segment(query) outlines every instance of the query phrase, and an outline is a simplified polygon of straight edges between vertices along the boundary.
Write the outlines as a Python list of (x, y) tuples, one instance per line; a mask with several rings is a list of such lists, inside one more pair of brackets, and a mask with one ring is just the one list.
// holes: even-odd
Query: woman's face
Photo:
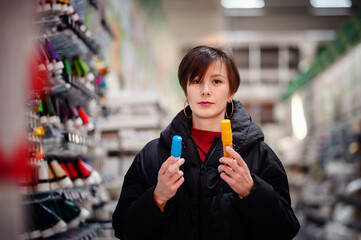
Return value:
[(206, 71), (202, 80), (197, 77), (190, 81), (190, 82), (187, 86), (187, 92), (186, 97), (189, 103), (192, 113), (193, 120), (197, 121), (199, 120), (206, 119), (223, 120), (227, 104), (227, 101), (231, 100), (234, 94), (231, 94), (230, 89), (230, 85), (229, 80), (227, 74), (227, 69), (225, 63), (219, 61), (215, 61), (211, 63)]

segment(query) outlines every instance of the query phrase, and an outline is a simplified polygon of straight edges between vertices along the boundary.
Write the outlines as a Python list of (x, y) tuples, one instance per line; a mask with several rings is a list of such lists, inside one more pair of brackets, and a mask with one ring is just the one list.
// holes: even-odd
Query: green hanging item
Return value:
[(45, 103), (47, 108), (47, 112), (51, 115), (55, 115), (53, 114), (55, 113), (53, 105), (51, 101), (50, 96), (45, 96)]
[(71, 67), (70, 63), (68, 59), (64, 59), (63, 62), (64, 66), (64, 70), (66, 74), (70, 74), (70, 75), (72, 74)]
[(43, 113), (44, 109), (43, 106), (43, 102), (40, 98), (39, 103), (40, 103), (39, 106), (36, 110), (36, 112), (41, 113)]
[(81, 59), (79, 57), (78, 62), (80, 67), (82, 71), (82, 75), (84, 75), (89, 72), (89, 68), (85, 62)]
[(78, 58), (74, 58), (73, 60), (73, 64), (75, 72), (75, 76), (79, 76), (78, 77), (82, 76), (82, 73), (81, 68), (79, 63), (79, 59)]

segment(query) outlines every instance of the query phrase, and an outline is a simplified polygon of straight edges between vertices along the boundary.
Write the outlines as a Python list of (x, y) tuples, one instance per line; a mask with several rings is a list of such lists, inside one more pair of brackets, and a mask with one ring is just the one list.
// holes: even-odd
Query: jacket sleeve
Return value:
[(142, 150), (135, 158), (125, 177), (120, 197), (116, 208), (112, 218), (112, 222), (116, 237), (124, 240), (147, 239), (157, 239), (157, 235), (160, 234), (162, 226), (172, 211), (171, 209), (172, 204), (167, 203), (163, 213), (161, 211), (155, 203), (153, 199), (153, 193), (156, 186), (149, 186), (149, 179), (147, 179), (152, 175), (151, 171), (158, 173), (158, 169), (147, 169), (147, 172), (144, 171), (145, 166), (151, 166), (144, 164), (144, 151)]
[(254, 239), (291, 239), (298, 233), (300, 226), (291, 206), (291, 202), (289, 194), (289, 188), (286, 173), (280, 161), (274, 152), (264, 143), (262, 158), (262, 166), (257, 175), (253, 173), (251, 175), (254, 181), (254, 185), (251, 190), (249, 195), (242, 199), (235, 195), (235, 201), (236, 207), (240, 212), (244, 222), (249, 230)]

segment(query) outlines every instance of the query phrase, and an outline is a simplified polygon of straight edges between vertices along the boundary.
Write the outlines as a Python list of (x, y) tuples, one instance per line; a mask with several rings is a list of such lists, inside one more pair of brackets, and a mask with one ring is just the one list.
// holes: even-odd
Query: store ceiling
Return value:
[(260, 9), (224, 9), (220, 4), (220, 0), (161, 0), (169, 27), (175, 38), (179, 44), (184, 45), (190, 44), (217, 36), (220, 32), (237, 33), (244, 31), (269, 32), (285, 32), (289, 31), (296, 32), (302, 32), (311, 30), (325, 33), (338, 28), (353, 14), (361, 9), (361, 0), (352, 0), (352, 8), (343, 8), (317, 9), (312, 7), (309, 0), (265, 0), (265, 7)]

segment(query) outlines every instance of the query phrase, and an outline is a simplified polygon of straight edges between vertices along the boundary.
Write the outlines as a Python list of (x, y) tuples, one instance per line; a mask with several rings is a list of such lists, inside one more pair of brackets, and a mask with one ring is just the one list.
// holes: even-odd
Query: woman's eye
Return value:
[(199, 80), (193, 80), (192, 82), (193, 84), (197, 84), (201, 81)]
[(221, 80), (214, 80), (214, 83), (218, 84), (221, 83)]

